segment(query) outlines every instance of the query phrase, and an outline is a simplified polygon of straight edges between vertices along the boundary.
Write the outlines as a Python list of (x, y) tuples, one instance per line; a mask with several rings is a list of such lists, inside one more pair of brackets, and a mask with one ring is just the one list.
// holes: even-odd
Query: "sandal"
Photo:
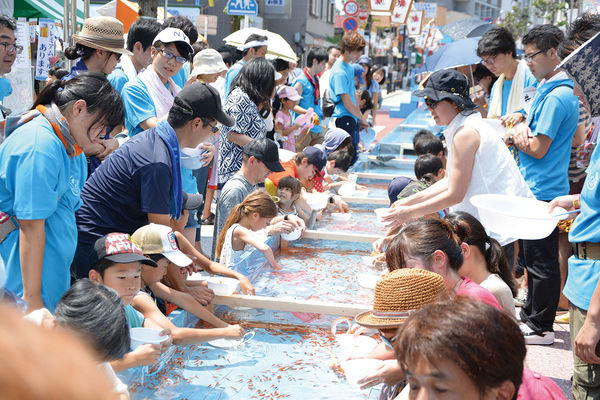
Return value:
[(201, 220), (202, 224), (207, 225), (213, 225), (215, 220), (215, 214), (213, 213), (211, 213), (210, 216), (204, 219)]

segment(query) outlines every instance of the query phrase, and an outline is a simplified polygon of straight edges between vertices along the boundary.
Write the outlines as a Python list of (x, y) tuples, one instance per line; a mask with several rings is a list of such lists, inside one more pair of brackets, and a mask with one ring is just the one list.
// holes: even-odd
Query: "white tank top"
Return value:
[[(452, 151), (452, 144), (455, 133), (463, 126), (471, 127), (479, 133), (480, 143), (476, 153), (470, 183), (462, 202), (450, 207), (450, 211), (465, 211), (479, 219), (478, 210), (470, 201), (473, 196), (479, 194), (504, 194), (530, 198), (535, 198), (520, 172), (514, 159), (503, 140), (489, 122), (482, 118), (479, 113), (474, 112), (469, 115), (458, 114), (447, 127), (444, 132), (448, 146), (448, 158), (447, 165), (451, 166), (453, 156)], [(504, 237), (492, 232), (488, 233), (503, 245), (513, 242), (515, 238)], [(449, 179), (451, 174), (451, 167), (446, 171)]]
[(223, 264), (229, 267), (233, 266), (236, 262), (241, 256), (249, 245), (245, 244), (243, 250), (234, 250), (232, 247), (233, 231), (241, 224), (235, 223), (228, 229), (226, 234), (219, 261)]

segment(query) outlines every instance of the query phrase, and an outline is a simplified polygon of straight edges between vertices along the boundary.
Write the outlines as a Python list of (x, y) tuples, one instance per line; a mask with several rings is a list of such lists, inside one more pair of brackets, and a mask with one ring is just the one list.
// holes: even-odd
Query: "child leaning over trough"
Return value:
[(216, 249), (216, 256), (220, 258), (220, 262), (228, 266), (234, 265), (241, 255), (247, 248), (248, 245), (253, 246), (262, 252), (271, 266), (275, 269), (280, 269), (279, 265), (276, 261), (272, 250), (265, 242), (264, 238), (254, 232), (267, 228), (272, 218), (277, 216), (278, 210), (277, 206), (271, 196), (263, 190), (259, 190), (254, 191), (247, 196), (243, 202), (234, 207), (226, 221), (219, 237)]
[[(178, 291), (165, 285), (161, 281), (166, 275), (168, 263), (172, 263), (182, 268), (187, 266), (193, 261), (179, 249), (179, 241), (187, 240), (183, 235), (178, 238), (171, 228), (163, 225), (151, 223), (135, 231), (130, 240), (139, 247), (145, 256), (156, 262), (157, 268), (147, 265), (142, 265), (141, 276), (141, 291), (135, 297), (132, 304), (138, 310), (147, 315), (143, 310), (148, 310), (148, 314), (160, 311), (156, 306), (155, 299), (160, 298), (178, 306), (217, 328), (227, 328), (232, 326), (218, 318), (204, 307), (192, 296), (185, 292)], [(162, 313), (152, 317), (155, 321), (159, 321), (166, 317)], [(232, 332), (238, 329), (236, 325)]]
[(166, 318), (157, 318), (162, 315), (158, 309), (145, 308), (141, 311), (133, 307), (132, 302), (141, 289), (141, 281), (142, 263), (156, 268), (157, 264), (153, 260), (146, 258), (138, 247), (130, 241), (127, 234), (121, 233), (112, 233), (102, 237), (96, 241), (94, 249), (98, 260), (89, 272), (90, 280), (98, 284), (102, 284), (117, 291), (125, 307), (129, 328), (142, 327), (158, 329), (163, 329), (163, 335), (167, 336), (164, 342), (157, 344), (149, 344), (143, 345), (128, 353), (121, 359), (111, 363), (116, 372), (133, 367), (153, 364), (159, 360), (160, 356), (170, 345), (172, 340), (175, 344), (184, 344), (197, 343), (223, 337), (240, 337), (244, 332), (238, 325), (231, 328), (197, 329), (177, 327)]
[(278, 214), (283, 216), (294, 215), (301, 217), (307, 223), (310, 217), (302, 209), (296, 207), (295, 202), (301, 197), (302, 185), (298, 179), (290, 176), (286, 176), (280, 180), (277, 190), (277, 196), (279, 199), (278, 204)]

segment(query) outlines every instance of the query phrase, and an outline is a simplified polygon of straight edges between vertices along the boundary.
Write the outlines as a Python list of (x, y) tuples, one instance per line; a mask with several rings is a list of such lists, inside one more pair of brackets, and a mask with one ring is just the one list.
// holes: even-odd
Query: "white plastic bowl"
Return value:
[(363, 357), (371, 352), (377, 345), (377, 341), (371, 337), (367, 336), (350, 334), (337, 334), (335, 338), (341, 349), (343, 359), (351, 356), (356, 357)]
[(361, 260), (365, 265), (372, 266), (374, 265), (374, 261), (375, 261), (374, 257), (370, 256), (361, 256)]
[(281, 238), (287, 241), (292, 241), (296, 240), (300, 238), (302, 234), (302, 229), (297, 229), (289, 233), (283, 233), (281, 234)]
[[(548, 212), (548, 203), (534, 199), (507, 195), (491, 194), (483, 194), (471, 197), (471, 203), (478, 209), (480, 221), (486, 229), (493, 233), (510, 238), (534, 240), (545, 238), (553, 231), (561, 217), (555, 217)], [(564, 208), (556, 207), (552, 214), (557, 215), (566, 212)]]
[(378, 368), (382, 366), (384, 362), (382, 360), (372, 359), (354, 359), (350, 360), (347, 360), (340, 363), (340, 366), (343, 371), (346, 378), (349, 383), (357, 387), (361, 387), (357, 382), (362, 379), (374, 373)]
[(376, 215), (378, 223), (383, 224), (383, 222), (382, 218), (390, 213), (391, 209), (389, 208), (376, 208), (374, 211)]
[(131, 349), (134, 350), (138, 347), (144, 344), (158, 344), (168, 339), (168, 336), (160, 335), (161, 330), (149, 328), (138, 327), (136, 328), (131, 328), (130, 331), (131, 345)]
[(352, 197), (356, 192), (356, 187), (354, 183), (352, 182), (348, 182), (341, 185), (338, 190), (338, 194), (341, 196), (348, 197)]
[(381, 277), (382, 276), (370, 273), (357, 273), (356, 277), (360, 286), (369, 289), (375, 289), (375, 287), (378, 281)]
[(323, 209), (327, 207), (328, 197), (328, 195), (324, 194), (306, 194), (305, 197), (306, 200), (311, 209), (318, 211)]
[(183, 168), (193, 170), (201, 168), (204, 161), (203, 155), (206, 151), (204, 149), (192, 148), (184, 148), (181, 152), (181, 164)]
[(215, 295), (224, 296), (228, 296), (234, 293), (239, 283), (237, 279), (227, 277), (217, 276), (210, 276), (205, 279), (207, 281), (209, 289), (213, 290)]
[(331, 214), (331, 216), (335, 221), (342, 222), (349, 222), (351, 218), (351, 213), (349, 212), (345, 213), (335, 212)]

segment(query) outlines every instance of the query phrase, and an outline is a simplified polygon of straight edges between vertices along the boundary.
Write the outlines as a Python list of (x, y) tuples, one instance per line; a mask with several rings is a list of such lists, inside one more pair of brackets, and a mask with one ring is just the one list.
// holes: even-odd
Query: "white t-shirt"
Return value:
[(486, 289), (491, 292), (498, 301), (504, 310), (516, 320), (516, 311), (514, 301), (511, 290), (505, 282), (496, 274), (491, 274), (484, 280), (479, 284)]

